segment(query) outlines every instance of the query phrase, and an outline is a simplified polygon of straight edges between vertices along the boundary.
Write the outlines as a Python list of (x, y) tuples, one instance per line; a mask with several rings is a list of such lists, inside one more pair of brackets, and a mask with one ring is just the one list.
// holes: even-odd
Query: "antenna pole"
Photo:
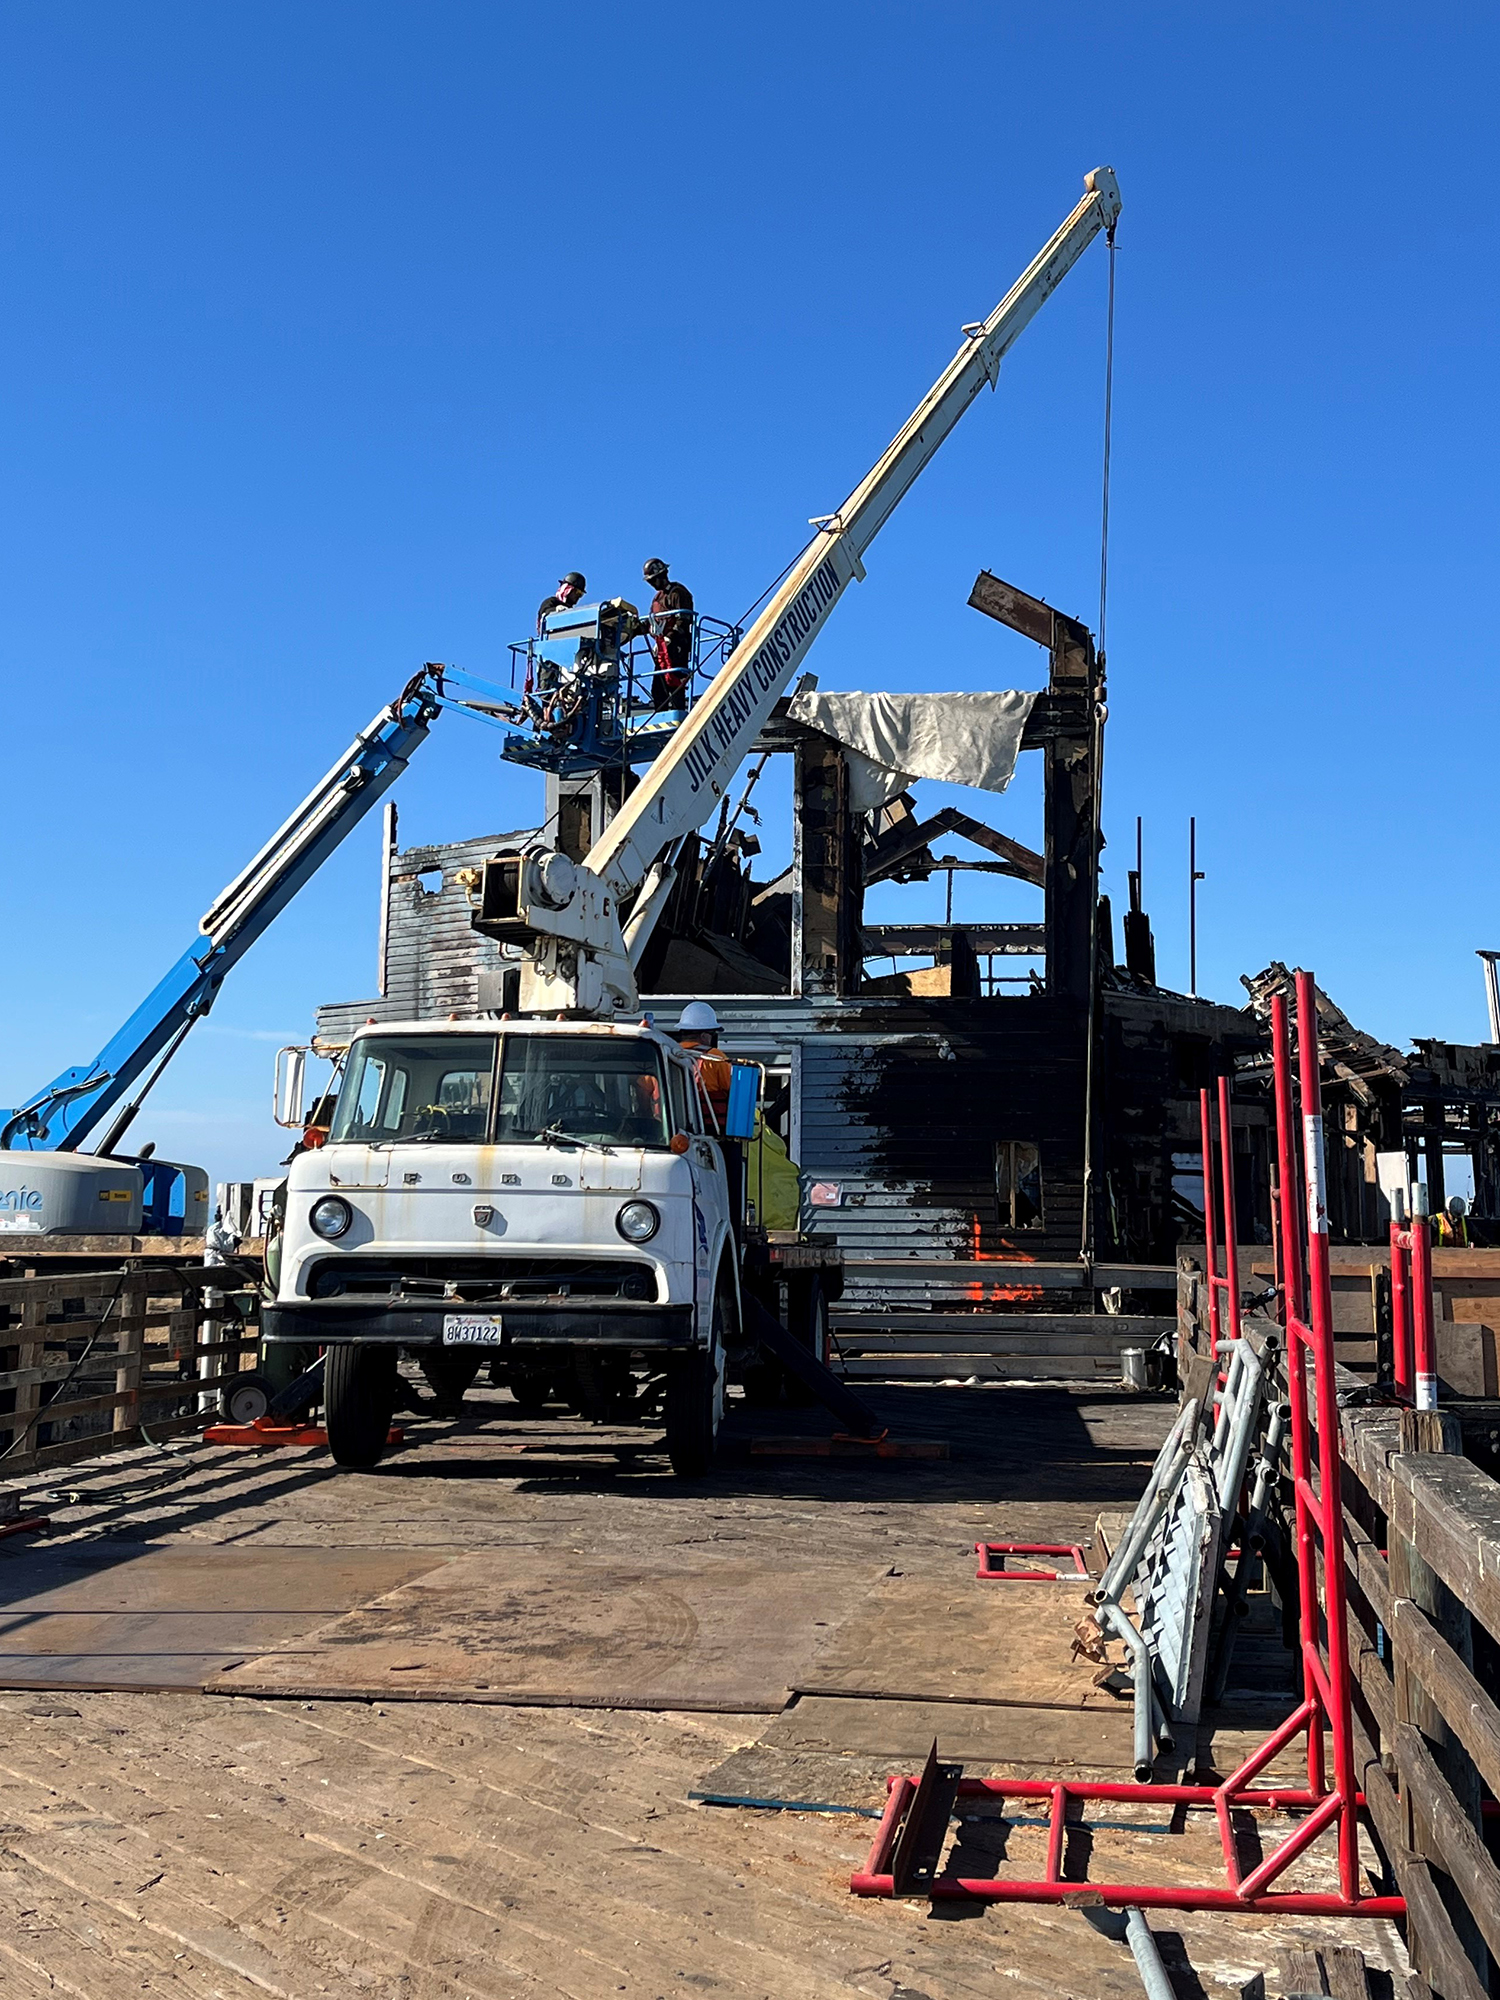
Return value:
[(1196, 866), (1196, 819), (1190, 815), (1189, 828), (1189, 911), (1190, 995), (1197, 997), (1197, 975), (1196, 916), (1197, 884), (1206, 877)]

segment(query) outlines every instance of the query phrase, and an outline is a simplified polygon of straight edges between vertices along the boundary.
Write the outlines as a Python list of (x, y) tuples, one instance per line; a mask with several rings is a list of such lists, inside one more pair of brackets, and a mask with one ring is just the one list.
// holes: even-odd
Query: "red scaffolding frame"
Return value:
[[(1218, 1270), (1216, 1241), (1219, 1206), (1215, 1200), (1213, 1111), (1209, 1090), (1200, 1090), (1200, 1111), (1205, 1233), (1205, 1271), (1211, 1336), (1216, 1348), (1222, 1339), (1237, 1340), (1241, 1333), (1241, 1313), (1238, 1272), (1229, 1078), (1221, 1075), (1217, 1086), (1222, 1210), (1224, 1217), (1224, 1269)], [(1224, 1312), (1220, 1314), (1220, 1293), (1224, 1299)]]
[[(1301, 1116), (1300, 1164), (1285, 998), (1272, 999), (1283, 1327), (1287, 1350), (1292, 1475), (1300, 1597), (1298, 1630), (1303, 1697), (1288, 1718), (1218, 1786), (962, 1778), (930, 1757), (923, 1778), (895, 1777), (866, 1866), (850, 1879), (854, 1894), (887, 1897), (919, 1890), (937, 1899), (1061, 1903), (1086, 1888), (1111, 1905), (1169, 1909), (1393, 1917), (1404, 1914), (1404, 1899), (1361, 1891), (1357, 1823), (1364, 1796), (1356, 1789), (1342, 1527), (1340, 1424), (1336, 1390), (1315, 993), (1310, 973), (1296, 974)], [(1097, 1801), (1213, 1810), (1220, 1834), (1225, 1880), (1216, 1885), (1088, 1883), (1063, 1878), (1069, 1806)], [(936, 1873), (936, 1852), (954, 1800), (1049, 1800), (1046, 1873), (1039, 1879), (978, 1878)], [(1244, 1811), (1300, 1814), (1275, 1849), (1248, 1873), (1241, 1873), (1233, 1814)], [(1338, 1891), (1279, 1891), (1272, 1887), (1294, 1861), (1328, 1831), (1337, 1838)], [(1296, 1787), (1257, 1787), (1253, 1780), (1301, 1734), (1306, 1738), (1306, 1782)], [(1228, 1078), (1219, 1087), (1227, 1234), (1224, 1291), (1235, 1268)], [(1218, 1223), (1211, 1168), (1208, 1093), (1204, 1091), (1205, 1233), (1211, 1259)], [(913, 1870), (907, 1857), (925, 1850), (935, 1865)], [(1231, 1289), (1232, 1325), (1238, 1330), (1238, 1301)]]
[(1394, 1386), (1401, 1399), (1422, 1410), (1437, 1408), (1430, 1222), (1420, 1207), (1420, 1199), (1408, 1224), (1401, 1214), (1393, 1214), (1390, 1228), (1392, 1354)]

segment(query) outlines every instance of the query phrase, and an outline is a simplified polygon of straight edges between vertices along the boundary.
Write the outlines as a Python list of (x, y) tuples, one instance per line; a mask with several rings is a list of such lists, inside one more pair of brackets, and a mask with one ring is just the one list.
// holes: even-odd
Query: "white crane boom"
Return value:
[(982, 325), (966, 330), (966, 341), (900, 432), (836, 514), (828, 517), (642, 782), (588, 853), (584, 864), (622, 898), (636, 891), (663, 849), (707, 819), (848, 582), (863, 575), (862, 555), (987, 381), (995, 384), (1002, 357), (1097, 233), (1113, 226), (1121, 204), (1113, 170), (1102, 168), (1088, 175), (1084, 199)]
[[(632, 971), (670, 884), (670, 852), (710, 816), (848, 583), (863, 576), (863, 553), (986, 382), (995, 385), (1004, 354), (1096, 235), (1111, 230), (1122, 206), (1113, 169), (1102, 167), (1086, 175), (1084, 198), (984, 322), (964, 329), (964, 344), (885, 452), (837, 512), (815, 523), (816, 533), (688, 716), (580, 865), (537, 852), (510, 858), (505, 885), (486, 883), (478, 922), (493, 934), (527, 938), (533, 949), (522, 987), (522, 1006), (590, 1011), (637, 1004)], [(618, 907), (637, 895), (626, 943), (619, 930)]]

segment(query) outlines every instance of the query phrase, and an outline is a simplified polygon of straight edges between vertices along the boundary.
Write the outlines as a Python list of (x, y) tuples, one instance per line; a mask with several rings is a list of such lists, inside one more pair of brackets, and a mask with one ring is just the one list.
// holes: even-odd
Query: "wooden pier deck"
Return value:
[[(851, 1812), (746, 1810), (693, 1797), (726, 1792), (877, 1809), (885, 1776), (921, 1758), (933, 1734), (973, 1772), (1123, 1771), (1129, 1708), (1067, 1657), (1081, 1586), (979, 1586), (971, 1546), (982, 1537), (1088, 1542), (1099, 1515), (1132, 1505), (1171, 1414), (1168, 1402), (1053, 1386), (1032, 1388), (877, 1388), (869, 1392), (901, 1435), (949, 1441), (950, 1457), (876, 1462), (750, 1457), (747, 1411), (713, 1480), (683, 1486), (653, 1456), (611, 1452), (628, 1437), (570, 1425), (411, 1423), (411, 1446), (371, 1476), (335, 1475), (322, 1453), (250, 1454), (188, 1442), (34, 1475), (28, 1490), (61, 1493), (50, 1538), (0, 1540), (0, 1989), (20, 1995), (370, 1996), (370, 2000), (478, 2000), (504, 1995), (955, 2000), (967, 1995), (1127, 1996), (1142, 1990), (1131, 1957), (1074, 1909), (955, 1910), (850, 1897), (874, 1822)], [(1374, 1994), (1406, 1995), (1404, 1958), (1390, 1926), (1161, 1915), (1152, 1920), (1180, 1996), (1289, 1992), (1288, 1949), (1362, 1950)], [(1213, 1879), (1217, 1837), (1164, 1813), (1100, 1826), (1076, 1845), (1136, 1876)], [(1227, 1768), (1263, 1718), (1247, 1707), (1210, 1718), (1199, 1753)], [(1008, 1857), (1026, 1863), (1040, 1831), (1014, 1827)], [(784, 1412), (774, 1427), (819, 1430), (813, 1416)]]

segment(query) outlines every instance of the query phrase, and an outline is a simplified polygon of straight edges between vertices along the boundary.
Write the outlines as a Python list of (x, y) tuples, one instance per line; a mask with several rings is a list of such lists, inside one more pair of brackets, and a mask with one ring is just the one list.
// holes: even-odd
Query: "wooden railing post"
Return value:
[[(1437, 1886), (1456, 1933), (1483, 1983), (1488, 1973), (1488, 1952), (1480, 1931), (1427, 1834), (1431, 1816), (1416, 1809), (1423, 1774), (1414, 1769), (1410, 1748), (1404, 1756), (1402, 1747), (1425, 1740), (1461, 1811), (1477, 1832), (1482, 1830), (1480, 1775), (1472, 1759), (1447, 1726), (1403, 1635), (1398, 1610), (1391, 1631), (1396, 1727), (1396, 1761), (1400, 1784), (1401, 1822), (1404, 1843), (1435, 1869)], [(1388, 1557), (1391, 1598), (1416, 1604), (1468, 1668), (1473, 1666), (1472, 1622), (1468, 1610), (1417, 1551), (1396, 1515), (1390, 1519)], [(1406, 1409), (1401, 1412), (1401, 1453), (1464, 1456), (1460, 1420), (1449, 1410)], [(1413, 1964), (1425, 1975), (1433, 1970), (1418, 1933), (1407, 1937)], [(1403, 1739), (1403, 1727), (1418, 1733)]]
[(34, 1448), (35, 1418), (41, 1402), (41, 1383), (39, 1377), (44, 1355), (43, 1331), (47, 1309), (45, 1298), (38, 1290), (22, 1299), (17, 1358), (18, 1371), (33, 1371), (34, 1380), (24, 1381), (16, 1387), (14, 1411), (9, 1420), (12, 1426), (2, 1448), (9, 1450), (8, 1470), (18, 1471), (24, 1468)]
[(128, 1279), (121, 1284), (117, 1306), (115, 1391), (122, 1399), (113, 1410), (112, 1429), (117, 1433), (131, 1431), (139, 1425), (139, 1397), (144, 1341), (144, 1323), (148, 1304), (146, 1280)]

